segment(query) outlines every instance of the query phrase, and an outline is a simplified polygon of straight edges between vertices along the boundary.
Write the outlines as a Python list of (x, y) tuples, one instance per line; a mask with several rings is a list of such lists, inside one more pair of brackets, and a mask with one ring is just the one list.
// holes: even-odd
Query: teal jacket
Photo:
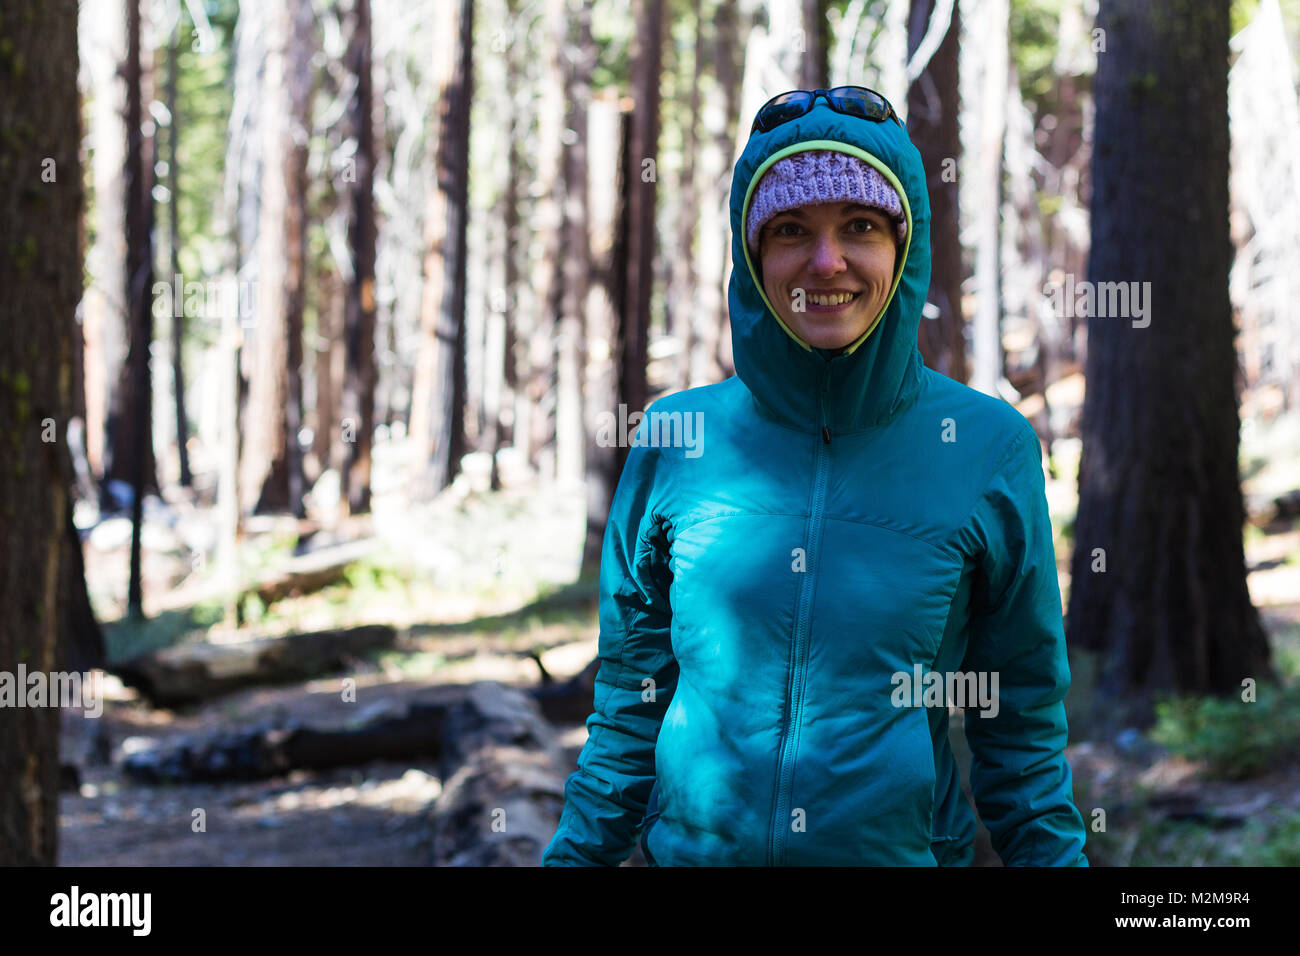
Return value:
[[(820, 102), (806, 116), (751, 137), (735, 167), (730, 204), (733, 267), (729, 307), (736, 376), (655, 400), (637, 427), (609, 514), (600, 573), (598, 674), (588, 731), (544, 865), (619, 865), (638, 840), (651, 865), (970, 865), (976, 824), (948, 741), (948, 709), (935, 696), (909, 695), (900, 676), (976, 674), (997, 691), (997, 706), (965, 710), (975, 802), (1005, 865), (1084, 865), (1085, 827), (1073, 800), (1064, 704), (1070, 681), (1040, 446), (1030, 425), (1013, 407), (925, 368), (916, 343), (930, 277), (929, 206), (921, 157), (900, 126), (845, 117)], [(741, 228), (754, 186), (773, 161), (806, 148), (843, 150), (876, 165), (903, 198), (909, 233), (883, 313), (858, 341), (838, 352), (808, 347), (778, 320), (759, 285)]]

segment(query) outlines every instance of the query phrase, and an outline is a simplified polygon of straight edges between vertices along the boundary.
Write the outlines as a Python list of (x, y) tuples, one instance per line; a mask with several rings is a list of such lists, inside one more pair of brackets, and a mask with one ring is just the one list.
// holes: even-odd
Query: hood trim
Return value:
[[(907, 224), (907, 236), (901, 253), (897, 258), (894, 277), (889, 294), (879, 313), (860, 337), (848, 346), (838, 351), (838, 355), (850, 355), (866, 341), (879, 324), (893, 300), (901, 280), (914, 231), (911, 209), (907, 194), (894, 172), (879, 158), (855, 145), (834, 140), (816, 139), (791, 144), (773, 153), (758, 166), (748, 185), (741, 213), (742, 229), (748, 221), (749, 208), (755, 188), (769, 168), (776, 162), (792, 154), (813, 150), (826, 150), (844, 153), (865, 161), (878, 170), (900, 197)], [(786, 325), (772, 305), (758, 276), (747, 243), (741, 242), (751, 279), (768, 311), (790, 338), (806, 351), (813, 352), (812, 346), (803, 340)]]

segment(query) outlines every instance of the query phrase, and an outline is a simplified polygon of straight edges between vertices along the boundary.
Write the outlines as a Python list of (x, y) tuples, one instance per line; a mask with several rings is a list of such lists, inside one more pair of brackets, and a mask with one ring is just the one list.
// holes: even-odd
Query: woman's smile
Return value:
[(810, 310), (818, 312), (835, 312), (842, 311), (858, 299), (861, 293), (819, 293), (808, 291), (807, 296), (807, 302)]

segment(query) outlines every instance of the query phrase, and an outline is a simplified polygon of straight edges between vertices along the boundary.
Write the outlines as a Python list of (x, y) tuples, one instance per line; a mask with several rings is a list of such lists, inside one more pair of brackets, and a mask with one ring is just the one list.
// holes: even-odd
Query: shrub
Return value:
[(1151, 734), (1151, 739), (1190, 760), (1205, 761), (1208, 776), (1226, 780), (1239, 780), (1261, 775), (1276, 765), (1300, 759), (1300, 690), (1293, 686), (1259, 685), (1256, 701), (1242, 701), (1238, 695), (1226, 698), (1206, 697), (1167, 698), (1156, 704), (1157, 723)]

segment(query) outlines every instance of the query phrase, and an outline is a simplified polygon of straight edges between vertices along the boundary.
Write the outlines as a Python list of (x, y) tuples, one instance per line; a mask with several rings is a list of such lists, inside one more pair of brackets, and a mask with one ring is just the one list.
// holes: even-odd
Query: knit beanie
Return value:
[(771, 165), (756, 190), (748, 214), (747, 241), (752, 253), (757, 254), (759, 233), (766, 222), (780, 213), (793, 208), (819, 203), (852, 201), (883, 210), (895, 219), (899, 244), (906, 239), (907, 225), (900, 198), (895, 190), (873, 166), (855, 156), (833, 150), (808, 150), (784, 158)]

